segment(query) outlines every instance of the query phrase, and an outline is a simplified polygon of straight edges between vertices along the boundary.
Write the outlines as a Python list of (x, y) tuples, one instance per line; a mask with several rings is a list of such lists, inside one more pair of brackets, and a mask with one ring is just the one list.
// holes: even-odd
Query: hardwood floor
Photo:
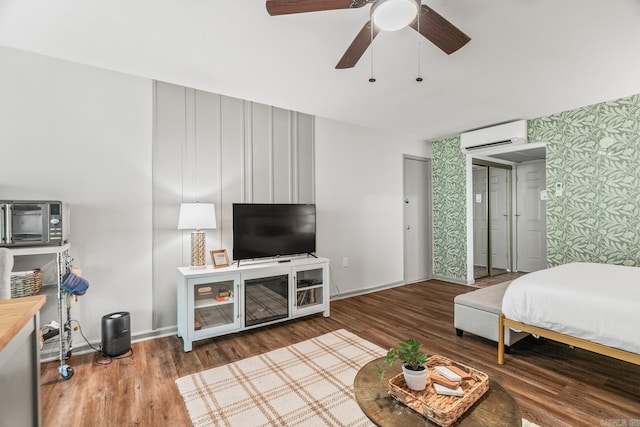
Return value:
[(473, 286), (480, 288), (486, 287), (512, 280), (525, 274), (527, 274), (523, 272), (509, 272), (501, 274), (494, 276), (488, 276), (480, 278), (476, 278)]
[(50, 362), (42, 365), (43, 426), (190, 426), (186, 410), (174, 382), (179, 377), (238, 360), (301, 341), (340, 328), (344, 328), (384, 348), (411, 337), (423, 343), (427, 352), (446, 356), (481, 370), (504, 386), (520, 404), (523, 417), (542, 426), (640, 426), (640, 366), (608, 358), (553, 342), (530, 337), (514, 345), (503, 366), (497, 365), (496, 343), (468, 334), (458, 338), (453, 327), (453, 300), (456, 295), (469, 291), (470, 287), (432, 280), (335, 301), (331, 305), (331, 317), (327, 318), (318, 315), (195, 343), (192, 353), (183, 353), (181, 340), (175, 336), (135, 343), (132, 357), (118, 359), (107, 365), (97, 365), (95, 354), (75, 355), (68, 361), (76, 372), (69, 381), (62, 380), (57, 370), (58, 362)]

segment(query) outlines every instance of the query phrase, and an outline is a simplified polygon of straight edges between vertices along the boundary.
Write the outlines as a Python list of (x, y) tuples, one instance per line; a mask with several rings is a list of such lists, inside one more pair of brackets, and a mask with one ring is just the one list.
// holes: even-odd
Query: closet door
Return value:
[(489, 275), (487, 254), (488, 246), (488, 219), (487, 215), (488, 211), (487, 202), (487, 179), (488, 167), (483, 165), (477, 165), (473, 164), (473, 199), (474, 247), (474, 278), (484, 277)]
[(490, 233), (489, 237), (491, 242), (491, 268), (490, 275), (492, 276), (505, 273), (511, 270), (509, 255), (511, 244), (510, 228), (509, 224), (511, 199), (510, 194), (511, 190), (510, 179), (511, 170), (493, 167), (489, 167), (490, 175), (489, 184), (490, 198)]
[(472, 172), (473, 184), (473, 216), (474, 238), (474, 278), (494, 276), (512, 271), (512, 262), (511, 258), (512, 242), (511, 210), (512, 196), (511, 167), (478, 160), (474, 160)]

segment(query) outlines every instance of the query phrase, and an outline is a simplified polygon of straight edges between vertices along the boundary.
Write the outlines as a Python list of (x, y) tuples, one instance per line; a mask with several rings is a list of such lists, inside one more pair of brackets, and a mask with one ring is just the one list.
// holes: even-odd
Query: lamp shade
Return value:
[(216, 217), (214, 204), (210, 203), (181, 203), (178, 224), (178, 229), (216, 229)]

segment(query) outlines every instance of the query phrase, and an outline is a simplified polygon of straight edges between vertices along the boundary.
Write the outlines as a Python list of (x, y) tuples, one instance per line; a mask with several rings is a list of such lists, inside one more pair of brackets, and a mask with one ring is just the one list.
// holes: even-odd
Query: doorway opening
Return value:
[[(467, 154), (467, 240), (474, 243), (468, 246), (467, 259), (467, 277), (469, 282), (477, 285), (488, 282), (495, 283), (500, 280), (509, 280), (520, 274), (546, 268), (546, 150), (544, 142), (535, 142), (517, 146), (508, 146), (491, 149), (479, 150)], [(510, 269), (510, 274), (500, 275)], [(504, 184), (508, 190), (503, 191)], [(506, 255), (504, 250), (505, 244), (507, 249)], [(483, 277), (480, 281), (474, 280)]]
[(512, 208), (512, 166), (490, 162), (482, 160), (473, 159), (472, 164), (473, 199), (473, 222), (474, 244), (473, 253), (474, 279), (505, 274), (513, 271), (512, 248), (513, 243), (511, 216)]

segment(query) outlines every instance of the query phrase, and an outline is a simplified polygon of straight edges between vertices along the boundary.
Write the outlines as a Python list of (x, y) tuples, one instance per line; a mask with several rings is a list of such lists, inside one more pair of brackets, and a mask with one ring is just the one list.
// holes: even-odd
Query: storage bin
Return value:
[(11, 292), (11, 298), (16, 298), (25, 297), (38, 294), (42, 285), (42, 274), (40, 269), (35, 269), (21, 272), (12, 272), (10, 276)]

